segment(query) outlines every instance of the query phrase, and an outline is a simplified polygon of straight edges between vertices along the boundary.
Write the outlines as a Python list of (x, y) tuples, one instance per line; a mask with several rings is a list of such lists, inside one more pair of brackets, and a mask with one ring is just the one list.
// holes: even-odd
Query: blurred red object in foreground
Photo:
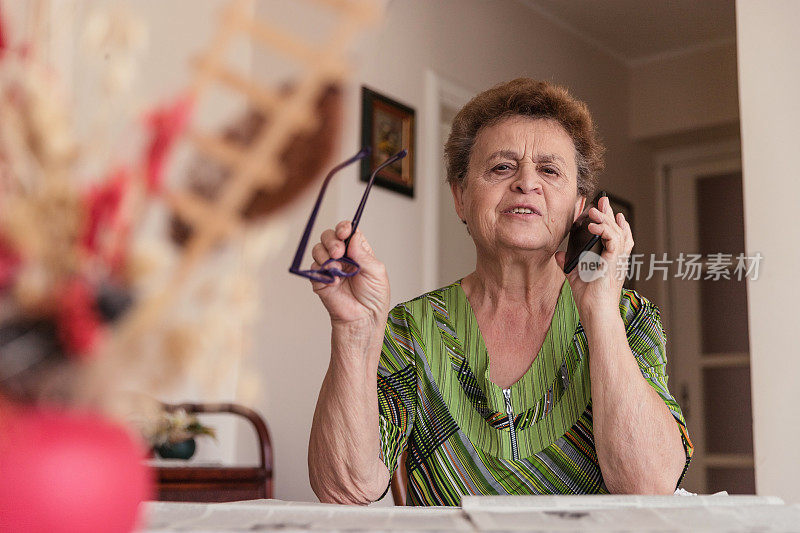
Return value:
[(138, 509), (141, 502), (152, 498), (153, 489), (150, 471), (143, 462), (146, 450), (124, 428), (94, 413), (69, 411), (52, 407), (28, 407), (11, 404), (0, 398), (0, 510), (0, 531), (31, 532), (130, 532), (137, 526)]
[(152, 111), (146, 119), (151, 131), (151, 136), (146, 153), (146, 173), (147, 192), (152, 193), (160, 192), (162, 185), (162, 178), (167, 158), (176, 140), (184, 130), (192, 112), (194, 100), (191, 94), (180, 96), (174, 103)]
[(57, 322), (58, 322), (60, 339), (68, 354), (78, 359), (85, 359), (90, 356), (100, 331), (100, 321), (95, 308), (95, 298), (90, 285), (82, 280), (76, 279), (69, 282), (62, 290), (58, 298)]
[(0, 57), (2, 57), (3, 52), (6, 47), (6, 39), (4, 33), (3, 21), (2, 12), (2, 7), (0, 4)]

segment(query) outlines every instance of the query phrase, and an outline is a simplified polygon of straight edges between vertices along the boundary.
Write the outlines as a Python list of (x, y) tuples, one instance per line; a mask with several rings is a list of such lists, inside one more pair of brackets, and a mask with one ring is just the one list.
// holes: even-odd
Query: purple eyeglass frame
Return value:
[[(370, 147), (365, 147), (352, 157), (336, 166), (330, 171), (324, 180), (319, 194), (301, 239), (289, 272), (312, 280), (329, 284), (334, 282), (336, 277), (352, 277), (360, 271), (360, 267), (357, 262), (347, 256), (347, 251), (350, 241), (355, 233), (363, 213), (370, 190), (379, 171), (391, 164), (407, 156), (407, 150), (402, 150), (389, 158), (373, 170), (353, 219), (351, 233), (345, 240), (345, 253), (341, 258), (329, 259), (318, 269), (311, 269), (305, 270), (300, 267), (311, 233), (316, 218), (326, 189), (331, 179), (337, 172), (355, 162), (367, 157), (371, 152)], [(333, 261), (349, 265), (352, 269), (345, 271), (335, 267), (327, 267)]]

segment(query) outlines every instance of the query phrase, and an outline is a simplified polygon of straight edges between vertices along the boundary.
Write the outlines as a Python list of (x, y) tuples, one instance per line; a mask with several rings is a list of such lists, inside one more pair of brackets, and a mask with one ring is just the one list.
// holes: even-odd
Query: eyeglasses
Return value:
[[(340, 170), (368, 156), (371, 151), (370, 147), (365, 147), (355, 155), (332, 169), (324, 180), (319, 194), (300, 242), (292, 264), (288, 271), (316, 282), (333, 283), (336, 277), (352, 277), (360, 271), (359, 264), (347, 256), (347, 251), (350, 241), (355, 233), (364, 209), (367, 198), (376, 176), (382, 169), (403, 158), (407, 155), (407, 150), (402, 150), (389, 158), (373, 170), (356, 212), (352, 220), (352, 227), (350, 235), (345, 239), (345, 253), (342, 258), (329, 259), (318, 269), (301, 270), (300, 265), (306, 249), (313, 225), (318, 213), (321, 202), (327, 187), (332, 177)], [(342, 268), (330, 265), (338, 262)]]

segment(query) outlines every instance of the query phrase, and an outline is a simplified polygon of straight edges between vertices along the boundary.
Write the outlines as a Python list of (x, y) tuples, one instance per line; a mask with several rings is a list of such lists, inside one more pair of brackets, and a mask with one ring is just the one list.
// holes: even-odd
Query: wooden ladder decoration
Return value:
[[(167, 201), (176, 213), (192, 227), (191, 235), (185, 246), (171, 281), (161, 293), (138, 307), (123, 327), (121, 334), (140, 334), (157, 321), (159, 316), (177, 296), (182, 284), (196, 265), (215, 245), (242, 227), (240, 212), (245, 203), (257, 189), (274, 189), (283, 184), (285, 177), (279, 169), (279, 156), (294, 136), (319, 124), (314, 111), (317, 100), (328, 85), (341, 83), (348, 69), (344, 58), (346, 49), (364, 28), (376, 22), (380, 11), (373, 0), (308, 0), (332, 10), (339, 18), (323, 46), (313, 46), (269, 23), (249, 16), (252, 0), (233, 0), (224, 10), (218, 29), (209, 46), (196, 65), (196, 75), (190, 89), (194, 102), (199, 102), (202, 95), (213, 82), (243, 94), (250, 105), (269, 116), (270, 120), (247, 147), (241, 147), (216, 136), (193, 130), (188, 131), (188, 139), (199, 152), (231, 169), (230, 177), (222, 183), (218, 196), (211, 202), (187, 190), (173, 191), (167, 194)], [(305, 66), (291, 91), (280, 92), (273, 88), (259, 85), (222, 63), (235, 37), (242, 33), (260, 45), (270, 48)]]

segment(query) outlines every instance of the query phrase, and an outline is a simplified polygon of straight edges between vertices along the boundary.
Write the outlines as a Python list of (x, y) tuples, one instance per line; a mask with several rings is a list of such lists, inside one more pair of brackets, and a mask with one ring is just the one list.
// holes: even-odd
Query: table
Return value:
[(605, 531), (667, 532), (671, 531), (712, 532), (800, 532), (800, 504), (786, 504), (778, 498), (770, 497), (727, 495), (701, 496), (592, 496), (511, 496), (465, 497), (460, 508), (363, 507), (274, 500), (257, 500), (217, 504), (161, 502), (146, 502), (142, 508), (143, 530), (148, 532), (175, 531), (360, 531)]

